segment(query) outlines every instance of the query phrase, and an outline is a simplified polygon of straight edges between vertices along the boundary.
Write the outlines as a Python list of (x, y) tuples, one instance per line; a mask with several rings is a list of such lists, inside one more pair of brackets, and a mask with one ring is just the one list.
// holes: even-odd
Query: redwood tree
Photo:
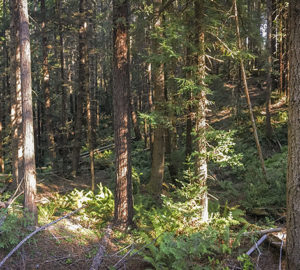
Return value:
[(133, 212), (132, 184), (131, 177), (131, 153), (130, 130), (130, 96), (129, 63), (129, 52), (128, 47), (129, 43), (128, 20), (128, 0), (113, 0), (113, 98), (114, 120), (115, 159), (116, 181), (115, 204), (115, 223), (122, 228), (125, 228), (132, 224)]
[(300, 2), (296, 0), (290, 0), (290, 42), (289, 59), (290, 63), (289, 98), (289, 113), (288, 136), (288, 163), (287, 186), (287, 269), (289, 270), (300, 269), (300, 243), (299, 239), (300, 233), (300, 202), (299, 204), (300, 196), (300, 127), (299, 123), (300, 115), (300, 54)]

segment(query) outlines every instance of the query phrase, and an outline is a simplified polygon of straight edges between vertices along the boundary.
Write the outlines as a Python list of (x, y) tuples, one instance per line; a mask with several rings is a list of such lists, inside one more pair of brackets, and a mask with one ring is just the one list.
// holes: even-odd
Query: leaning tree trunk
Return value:
[(113, 0), (113, 77), (113, 98), (114, 120), (115, 159), (116, 181), (115, 204), (114, 216), (115, 220), (115, 224), (121, 228), (126, 228), (133, 224), (133, 200), (132, 196), (131, 163), (130, 113), (130, 92), (129, 69), (129, 56), (128, 47), (129, 39), (128, 4), (129, 6), (128, 0)]
[[(265, 166), (262, 152), (258, 136), (257, 131), (256, 125), (253, 113), (252, 106), (249, 93), (246, 75), (243, 59), (240, 56), (240, 61), (241, 73), (244, 86), (245, 94), (247, 101), (248, 104), (250, 117), (254, 135), (255, 140), (259, 157), (260, 159), (262, 169), (265, 180), (267, 181), (267, 175)], [(238, 12), (237, 7), (236, 0), (233, 0), (234, 10), (234, 16), (236, 25), (237, 41), (239, 50), (242, 50), (242, 44), (240, 34), (239, 22), (238, 17)]]
[(300, 169), (300, 126), (299, 122), (300, 116), (300, 39), (300, 2), (297, 0), (290, 0), (290, 49), (289, 53), (290, 69), (290, 79), (289, 84), (290, 88), (289, 97), (289, 113), (288, 136), (288, 162), (287, 185), (287, 269), (290, 270), (300, 269), (300, 243), (299, 239), (300, 235)]
[[(150, 180), (149, 185), (150, 192), (159, 197), (162, 191), (162, 186), (164, 174), (165, 150), (165, 129), (162, 123), (157, 123), (154, 129), (153, 151), (152, 154), (151, 176)], [(163, 105), (165, 100), (164, 91), (164, 64), (159, 61), (153, 63), (151, 82), (153, 86), (154, 109), (161, 117), (163, 114)], [(162, 4), (162, 0), (154, 0), (154, 7), (155, 23), (154, 28), (157, 32), (162, 25), (162, 16), (160, 15), (160, 11)], [(152, 44), (153, 53), (157, 55), (161, 54), (160, 44), (158, 40), (153, 40), (153, 46)]]
[(36, 171), (35, 158), (34, 135), (33, 122), (32, 99), (31, 72), (31, 62), (30, 39), (29, 30), (28, 9), (27, 0), (19, 0), (20, 29), (21, 72), (22, 107), (23, 134), (24, 134), (23, 146), (24, 152), (24, 181), (25, 185), (24, 190), (24, 206), (34, 218), (34, 221), (37, 222), (37, 209), (35, 201), (36, 191)]

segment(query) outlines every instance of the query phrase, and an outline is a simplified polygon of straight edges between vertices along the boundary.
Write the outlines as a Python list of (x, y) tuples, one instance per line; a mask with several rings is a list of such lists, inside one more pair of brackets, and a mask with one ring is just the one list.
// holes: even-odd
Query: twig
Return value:
[(279, 266), (279, 270), (281, 270), (282, 257), (282, 253), (284, 241), (282, 240), (280, 249), (280, 253)]
[(58, 218), (58, 219), (47, 224), (38, 228), (23, 239), (14, 249), (10, 251), (6, 257), (0, 262), (0, 269), (4, 264), (19, 248), (29, 239), (34, 235), (39, 232), (57, 223), (63, 219), (67, 218), (84, 208), (87, 206), (83, 206), (73, 211), (62, 217)]
[(113, 257), (116, 256), (121, 252), (124, 250), (125, 250), (131, 247), (133, 245), (131, 244), (123, 248), (115, 253), (109, 256)]
[(124, 261), (125, 263), (125, 258), (131, 253), (134, 247), (133, 244), (131, 248), (115, 265), (113, 265), (113, 269), (114, 268), (122, 262)]

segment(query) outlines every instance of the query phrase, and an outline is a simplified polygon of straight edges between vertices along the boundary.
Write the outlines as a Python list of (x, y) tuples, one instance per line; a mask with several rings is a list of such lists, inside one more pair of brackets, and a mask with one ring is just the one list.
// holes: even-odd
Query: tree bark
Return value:
[(41, 8), (42, 22), (41, 26), (42, 30), (42, 46), (43, 66), (42, 71), (43, 75), (42, 79), (43, 81), (42, 86), (44, 98), (44, 106), (45, 118), (43, 122), (45, 122), (47, 141), (47, 145), (50, 152), (52, 167), (54, 169), (56, 169), (56, 147), (55, 143), (52, 123), (51, 118), (51, 105), (50, 82), (50, 75), (48, 65), (48, 45), (46, 29), (46, 23), (47, 25), (46, 16), (46, 11), (45, 0), (41, 0)]
[(131, 169), (131, 147), (130, 124), (130, 91), (129, 68), (129, 52), (128, 48), (129, 42), (129, 22), (128, 24), (129, 5), (128, 0), (113, 0), (113, 97), (114, 119), (115, 160), (116, 179), (115, 208), (114, 212), (115, 224), (121, 228), (126, 228), (133, 224), (133, 207)]
[(300, 201), (299, 203), (300, 195), (300, 128), (299, 124), (300, 114), (299, 107), (300, 109), (300, 31), (299, 33), (300, 25), (300, 2), (296, 0), (291, 0), (289, 8), (290, 16), (290, 49), (289, 53), (290, 71), (291, 71), (289, 84), (290, 88), (289, 97), (289, 112), (288, 135), (288, 162), (287, 185), (287, 269), (289, 270), (300, 269), (300, 219)]
[(60, 74), (58, 89), (60, 89), (61, 97), (61, 112), (60, 117), (61, 115), (60, 132), (61, 132), (59, 148), (61, 153), (62, 159), (61, 173), (64, 174), (67, 167), (67, 163), (68, 145), (68, 135), (66, 127), (67, 123), (67, 93), (65, 85), (65, 65), (64, 42), (63, 28), (62, 15), (62, 4), (63, 6), (62, 0), (56, 0), (56, 10), (58, 18), (58, 26), (59, 46), (58, 44), (59, 49), (58, 54), (59, 54)]
[(79, 58), (79, 68), (78, 81), (79, 85), (77, 97), (77, 108), (75, 126), (75, 134), (73, 143), (72, 166), (72, 176), (76, 177), (78, 172), (79, 166), (80, 153), (81, 145), (82, 129), (83, 111), (84, 97), (88, 90), (88, 68), (87, 45), (87, 23), (85, 19), (85, 12), (86, 0), (80, 0), (79, 7), (80, 20), (79, 31), (79, 44), (78, 48)]
[[(195, 129), (197, 135), (196, 140), (197, 140), (196, 147), (197, 152), (196, 167), (196, 172), (201, 188), (203, 188), (203, 193), (201, 201), (202, 207), (202, 219), (205, 223), (208, 219), (208, 208), (207, 185), (207, 172), (206, 149), (206, 106), (207, 102), (205, 90), (200, 90), (200, 92), (196, 98), (197, 98), (196, 124)], [(204, 29), (204, 0), (195, 0), (195, 15), (196, 33), (195, 45), (198, 50), (197, 65), (197, 81), (201, 88), (205, 86), (204, 82), (206, 65), (205, 64), (205, 42), (204, 38), (205, 34)]]
[(270, 139), (272, 136), (273, 130), (272, 132), (271, 118), (270, 111), (271, 99), (271, 95), (273, 83), (272, 73), (273, 69), (272, 52), (272, 0), (267, 0), (267, 39), (266, 43), (267, 57), (267, 85), (266, 106), (266, 137)]
[[(93, 77), (94, 67), (93, 54), (87, 52), (92, 52), (92, 47), (88, 48), (89, 40), (91, 39), (90, 36), (92, 36), (91, 27), (90, 16), (89, 11), (90, 13), (91, 7), (90, 2), (87, 0), (87, 3), (85, 3), (83, 18), (82, 18), (84, 22), (87, 26), (87, 31), (85, 41), (85, 47), (86, 51), (84, 53), (86, 58), (85, 69), (86, 69), (85, 74), (85, 88), (87, 100), (86, 108), (87, 112), (88, 140), (88, 144), (90, 163), (91, 187), (93, 193), (95, 189), (95, 176), (94, 155), (94, 148), (95, 144), (94, 139), (94, 122), (92, 101), (93, 97), (92, 89), (94, 76)], [(89, 73), (91, 69), (91, 74)]]
[(32, 99), (31, 76), (31, 60), (30, 41), (29, 28), (28, 9), (27, 0), (19, 0), (20, 27), (20, 31), (21, 71), (21, 79), (22, 101), (22, 113), (23, 129), (24, 139), (23, 143), (24, 155), (24, 181), (25, 185), (24, 190), (24, 206), (34, 218), (35, 224), (37, 221), (37, 209), (35, 201), (36, 191), (36, 173), (35, 158), (34, 135), (33, 122)]
[[(162, 191), (162, 186), (164, 175), (165, 151), (165, 129), (162, 123), (157, 123), (154, 129), (154, 134), (151, 171), (151, 176), (149, 184), (149, 188), (150, 192), (159, 197)], [(164, 103), (165, 99), (164, 90), (164, 65), (161, 61), (157, 61), (152, 64), (152, 74), (151, 81), (153, 86), (153, 90), (154, 110), (158, 113), (160, 117), (163, 116), (164, 110)], [(157, 32), (162, 25), (162, 17), (160, 13), (162, 6), (162, 0), (154, 0), (154, 11), (155, 23), (154, 28)], [(160, 45), (159, 41), (154, 39), (152, 47), (154, 55), (159, 55), (161, 52)]]
[(20, 47), (19, 24), (19, 7), (17, 3), (19, 1), (10, 1), (11, 17), (10, 31), (11, 40), (10, 49), (11, 47), (10, 58), (10, 71), (11, 101), (11, 135), (12, 141), (11, 145), (12, 153), (12, 169), (13, 179), (17, 186), (23, 178), (23, 138), (22, 115), (22, 105), (21, 82), (20, 59)]

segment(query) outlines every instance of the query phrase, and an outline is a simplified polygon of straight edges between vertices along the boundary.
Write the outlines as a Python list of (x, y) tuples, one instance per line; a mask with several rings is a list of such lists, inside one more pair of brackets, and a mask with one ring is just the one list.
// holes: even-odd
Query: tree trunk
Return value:
[(91, 4), (89, 0), (87, 0), (85, 4), (83, 18), (84, 24), (86, 24), (87, 28), (85, 41), (86, 49), (85, 54), (86, 60), (85, 69), (86, 67), (85, 76), (86, 82), (85, 86), (86, 100), (87, 124), (88, 133), (87, 134), (87, 140), (89, 153), (90, 163), (91, 187), (92, 191), (96, 190), (95, 189), (95, 180), (94, 157), (94, 147), (95, 143), (94, 138), (94, 128), (93, 105), (93, 89), (95, 88), (94, 77), (94, 54), (91, 42), (93, 34), (92, 29), (92, 18), (90, 13), (92, 9)]
[(10, 34), (11, 38), (11, 42), (10, 46), (11, 50), (10, 55), (11, 56), (10, 63), (10, 68), (11, 104), (11, 136), (12, 140), (11, 144), (12, 154), (12, 169), (13, 179), (17, 186), (23, 178), (23, 139), (22, 116), (22, 104), (21, 83), (20, 60), (20, 47), (19, 24), (19, 7), (16, 1), (10, 1), (11, 17)]
[[(196, 144), (197, 157), (196, 162), (196, 172), (201, 188), (203, 188), (203, 192), (201, 204), (202, 206), (202, 219), (205, 223), (208, 219), (208, 208), (207, 185), (207, 172), (206, 149), (206, 106), (207, 102), (205, 90), (201, 90), (197, 97), (197, 101), (196, 122), (195, 130), (197, 143)], [(202, 87), (204, 87), (205, 69), (205, 58), (204, 23), (204, 0), (195, 0), (195, 19), (196, 33), (195, 45), (198, 50), (197, 65), (197, 76), (198, 84)]]
[[(252, 106), (249, 94), (248, 86), (247, 81), (246, 74), (244, 66), (243, 60), (240, 56), (240, 64), (245, 93), (249, 109), (249, 112), (255, 140), (258, 153), (260, 160), (263, 173), (266, 182), (267, 180), (267, 175), (265, 166), (262, 152), (258, 136), (257, 131), (256, 125), (253, 113)], [(236, 26), (237, 37), (237, 41), (239, 50), (242, 50), (242, 44), (240, 36), (239, 22), (238, 17), (238, 12), (236, 2), (236, 0), (233, 0), (234, 10), (234, 14)]]
[(131, 173), (132, 175), (131, 162), (131, 147), (130, 124), (130, 92), (129, 69), (129, 52), (128, 48), (129, 42), (128, 4), (129, 6), (128, 0), (113, 0), (113, 86), (113, 97), (114, 119), (115, 160), (116, 179), (115, 208), (114, 212), (115, 224), (121, 228), (126, 228), (133, 224), (133, 209), (132, 186)]
[(283, 47), (283, 34), (284, 36), (283, 27), (283, 12), (284, 14), (282, 0), (280, 0), (279, 7), (280, 11), (279, 16), (279, 45), (278, 43), (279, 49), (279, 91), (280, 95), (282, 95), (284, 90), (283, 87), (284, 87), (283, 84), (284, 68), (283, 55), (284, 54)]
[(61, 10), (62, 12), (62, 4), (63, 4), (61, 0), (56, 0), (56, 11), (58, 15), (58, 24), (59, 46), (59, 50), (60, 72), (60, 84), (59, 84), (61, 95), (61, 117), (60, 130), (61, 134), (60, 138), (60, 144), (59, 146), (62, 157), (62, 162), (61, 171), (64, 175), (67, 167), (68, 142), (68, 136), (66, 127), (67, 123), (67, 97), (65, 83), (65, 64), (64, 45), (63, 26)]
[[(157, 123), (154, 129), (154, 134), (151, 171), (151, 176), (149, 184), (149, 188), (150, 192), (159, 197), (162, 191), (162, 186), (164, 174), (165, 150), (165, 131), (164, 127), (162, 123)], [(151, 80), (153, 87), (154, 110), (161, 116), (163, 115), (164, 111), (163, 105), (165, 100), (164, 89), (164, 65), (161, 61), (157, 61), (152, 64), (152, 74)], [(162, 17), (160, 14), (160, 10), (162, 6), (162, 0), (154, 0), (154, 9), (155, 23), (154, 28), (157, 32), (162, 25)], [(158, 40), (153, 40), (152, 50), (155, 55), (159, 55), (161, 53), (160, 44)]]
[(300, 25), (300, 2), (296, 0), (291, 0), (289, 8), (290, 14), (290, 49), (289, 53), (290, 69), (291, 72), (289, 86), (290, 86), (289, 99), (288, 150), (288, 163), (287, 186), (287, 270), (300, 269), (300, 243), (299, 239), (300, 235), (300, 203), (299, 201), (300, 195), (300, 128), (299, 124), (300, 114), (299, 107), (300, 109), (300, 31), (299, 33)]
[(85, 17), (85, 12), (86, 0), (80, 0), (79, 7), (80, 18), (79, 35), (79, 44), (78, 48), (79, 56), (79, 72), (78, 77), (79, 81), (79, 85), (77, 97), (77, 108), (75, 126), (75, 135), (73, 144), (72, 165), (72, 176), (76, 177), (79, 168), (79, 164), (82, 134), (82, 127), (83, 109), (84, 97), (88, 90), (88, 68), (87, 45), (87, 23)]
[(37, 209), (35, 201), (36, 191), (36, 172), (35, 159), (34, 136), (33, 122), (32, 101), (31, 74), (31, 62), (30, 39), (29, 30), (28, 9), (27, 0), (19, 0), (20, 28), (21, 72), (22, 107), (23, 132), (24, 136), (23, 146), (24, 152), (24, 181), (25, 185), (24, 190), (24, 206), (34, 218), (35, 224), (37, 221)]
[(43, 122), (45, 122), (47, 141), (47, 145), (50, 152), (52, 167), (54, 170), (56, 167), (56, 147), (54, 137), (53, 129), (51, 119), (51, 114), (50, 81), (50, 77), (48, 65), (48, 49), (46, 29), (46, 11), (45, 0), (41, 0), (41, 4), (42, 26), (41, 24), (42, 32), (42, 44), (43, 66), (42, 71), (43, 75), (42, 80), (43, 80), (42, 87), (44, 98), (44, 114), (45, 118)]
[(272, 68), (273, 63), (272, 58), (272, 0), (267, 0), (267, 40), (266, 44), (267, 56), (268, 61), (267, 62), (267, 85), (266, 106), (266, 137), (270, 139), (272, 136), (273, 131), (272, 133), (271, 117), (270, 112), (271, 99), (272, 85), (273, 87), (272, 78), (272, 74), (273, 66)]

